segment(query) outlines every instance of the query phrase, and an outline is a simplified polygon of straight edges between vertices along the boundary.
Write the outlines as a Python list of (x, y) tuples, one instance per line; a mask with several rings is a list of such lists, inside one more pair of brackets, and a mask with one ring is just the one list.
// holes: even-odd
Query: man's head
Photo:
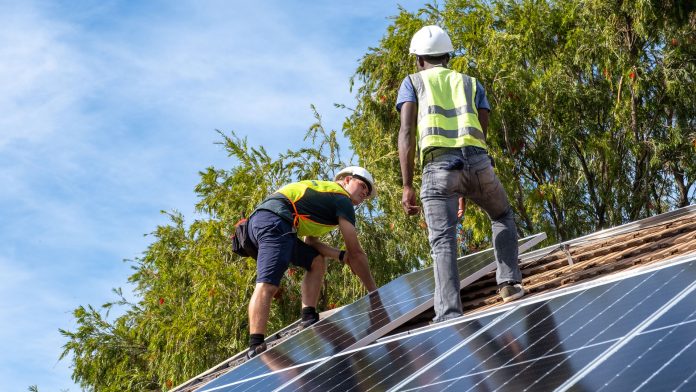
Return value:
[(409, 51), (417, 56), (417, 64), (419, 71), (428, 68), (425, 64), (434, 65), (447, 65), (450, 57), (449, 53), (454, 50), (451, 40), (447, 33), (441, 27), (434, 25), (430, 25), (422, 28), (413, 35)]
[(343, 187), (350, 195), (350, 197), (354, 205), (358, 205), (366, 199), (375, 197), (377, 193), (376, 187), (372, 175), (365, 169), (358, 166), (350, 166), (343, 169), (337, 173), (334, 180), (343, 186)]

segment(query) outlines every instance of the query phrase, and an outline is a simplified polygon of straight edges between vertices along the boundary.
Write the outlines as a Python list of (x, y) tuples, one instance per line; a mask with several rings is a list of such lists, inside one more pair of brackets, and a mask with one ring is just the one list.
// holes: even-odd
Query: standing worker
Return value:
[(524, 293), (518, 261), (517, 233), (512, 210), (505, 191), (493, 170), (492, 162), (487, 154), (486, 137), (490, 109), (483, 86), (474, 78), (446, 68), (453, 48), (449, 35), (438, 26), (426, 26), (416, 32), (411, 41), (410, 53), (415, 54), (418, 72), (405, 77), (399, 89), (396, 107), (400, 114), (401, 121), (398, 144), (403, 186), (402, 204), (406, 214), (413, 215), (419, 213), (413, 183), (414, 161), (417, 145), (423, 169), (421, 195), (434, 265), (435, 290), (434, 295), (435, 323), (461, 316), (460, 282), (457, 265), (456, 224), (463, 214), (465, 199), (471, 200), (487, 213), (492, 223), (494, 249), (497, 262), (497, 281), (501, 298), (506, 302), (522, 297)]
[[(316, 308), (326, 268), (325, 258), (332, 258), (346, 263), (362, 282), (369, 293), (377, 289), (369, 268), (367, 257), (359, 242), (355, 225), (355, 206), (376, 195), (375, 183), (370, 173), (362, 167), (352, 166), (340, 171), (335, 177), (335, 181), (301, 181), (284, 186), (264, 200), (252, 213), (247, 223), (249, 240), (257, 252), (257, 273), (255, 289), (249, 304), (250, 345), (247, 357), (252, 358), (266, 349), (265, 336), (272, 298), (279, 288), (281, 278), (291, 263), (306, 270), (302, 283), (302, 299), (301, 326), (307, 327), (320, 320)], [(337, 225), (344, 239), (346, 250), (340, 250), (318, 241), (319, 237), (333, 230)], [(303, 242), (297, 237), (306, 237)]]

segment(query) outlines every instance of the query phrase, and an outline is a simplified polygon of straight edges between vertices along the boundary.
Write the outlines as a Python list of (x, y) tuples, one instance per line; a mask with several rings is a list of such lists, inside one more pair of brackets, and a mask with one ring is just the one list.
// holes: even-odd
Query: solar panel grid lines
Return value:
[[(633, 335), (628, 335), (621, 340), (623, 344), (583, 377), (580, 381), (593, 390), (695, 390), (696, 386), (690, 385), (696, 372), (696, 330), (696, 298), (691, 287), (682, 292), (653, 315), (651, 322), (645, 329)], [(569, 390), (578, 390), (576, 384), (570, 386)]]
[[(486, 377), (483, 378), (470, 389), (472, 389), (484, 381), (488, 377), (495, 373), (499, 369), (503, 369), (522, 355), (533, 346), (554, 332), (553, 330), (548, 330), (547, 332), (527, 347), (522, 350), (517, 352), (504, 363), (495, 370), (486, 372)], [(553, 316), (550, 312), (525, 331), (526, 334), (531, 330), (543, 324)], [(497, 352), (493, 353), (486, 359), (482, 361), (482, 364), (509, 347), (516, 342), (510, 341), (507, 345), (500, 347)], [(562, 341), (560, 341), (545, 352), (546, 355), (562, 344)], [(579, 311), (581, 311), (593, 304), (593, 300), (584, 305)], [(559, 327), (568, 322), (569, 318), (559, 323), (558, 326)], [(561, 310), (571, 302), (567, 302), (561, 306)], [(500, 386), (505, 387), (509, 382), (508, 380)], [(519, 371), (524, 372), (529, 366)], [(535, 312), (543, 307), (540, 307), (534, 310)], [(594, 318), (585, 324), (585, 325), (594, 320)], [(476, 368), (472, 369), (472, 373), (475, 372)], [(576, 295), (582, 295), (583, 291)], [(569, 337), (573, 337), (572, 333)], [(532, 361), (529, 361), (531, 366)], [(518, 339), (522, 336), (516, 338)]]
[(210, 389), (210, 391), (221, 391), (230, 392), (228, 391), (243, 392), (251, 391), (255, 392), (264, 390), (267, 391), (281, 384), (287, 380), (302, 372), (302, 370), (310, 366), (310, 363), (284, 369), (258, 376), (243, 380), (241, 380), (229, 385), (223, 385)]
[[(597, 335), (597, 337), (619, 322), (624, 317), (632, 311), (642, 305), (646, 300), (654, 295), (658, 291), (651, 293), (649, 297), (645, 298), (638, 302), (630, 309), (613, 322), (611, 323)], [(621, 298), (628, 296), (632, 292), (640, 286), (636, 286), (625, 294)], [(532, 387), (542, 379), (538, 379), (528, 387)], [(668, 284), (671, 280), (663, 283), (662, 287)], [(556, 368), (554, 367), (546, 373), (548, 374)], [(609, 308), (602, 309), (602, 313), (608, 310)], [(562, 361), (568, 360), (568, 359), (573, 356), (571, 355)], [(596, 337), (591, 339), (588, 343), (592, 342)], [(557, 366), (559, 366), (564, 362), (560, 362)], [(590, 323), (583, 324), (583, 327)], [(616, 284), (612, 287), (615, 287), (619, 284)], [(559, 342), (559, 346), (560, 344), (563, 342)], [(528, 391), (528, 388), (524, 389)], [(596, 316), (592, 319), (596, 318)]]
[[(696, 339), (693, 339), (674, 356), (673, 356), (639, 385), (636, 389), (636, 391), (641, 389), (647, 384), (659, 373), (664, 369), (671, 365), (671, 363), (679, 358), (680, 355), (692, 347), (696, 341)], [(597, 391), (601, 391), (608, 387), (610, 383), (621, 376), (625, 370), (633, 365), (643, 358), (643, 354), (635, 357), (635, 359), (613, 377)], [(646, 354), (654, 349), (677, 330), (678, 325), (670, 328), (665, 336), (655, 340), (651, 346), (647, 349)]]
[[(469, 389), (500, 390), (521, 390), (532, 387), (548, 390), (550, 386), (559, 385), (577, 369), (590, 362), (644, 319), (663, 306), (665, 301), (680, 292), (696, 275), (696, 268), (689, 266), (689, 273), (678, 272), (678, 280), (669, 281), (674, 276), (673, 269), (640, 274), (630, 278), (625, 282), (604, 283), (591, 291), (576, 292), (549, 300), (548, 304), (540, 303), (533, 305), (521, 303), (518, 311), (512, 313), (502, 322), (486, 330), (482, 341), (472, 343), (452, 354), (445, 367), (441, 366), (409, 384), (405, 385), (402, 390), (465, 390)], [(534, 308), (544, 307), (562, 322), (572, 313), (573, 323), (552, 323), (542, 326), (531, 320), (549, 320)], [(590, 309), (583, 306), (589, 299), (594, 301), (593, 306), (606, 310), (599, 321), (585, 322)], [(510, 343), (500, 337), (507, 332), (521, 346), (514, 351), (510, 349), (502, 352), (494, 346)], [(529, 336), (523, 336), (510, 325), (518, 322), (521, 317), (529, 319), (527, 328)], [(622, 295), (632, 287), (648, 282), (639, 291), (628, 297)], [(649, 303), (641, 303), (638, 309), (632, 309), (632, 305), (644, 296)], [(485, 343), (495, 347), (484, 350), (488, 355), (480, 356)], [(496, 364), (486, 360), (490, 356), (499, 357)], [(571, 307), (564, 305), (570, 299), (578, 304)], [(524, 354), (533, 349), (537, 351), (522, 358)], [(474, 361), (471, 352), (477, 352), (478, 359)], [(661, 293), (649, 299), (651, 293)], [(608, 289), (608, 284), (612, 286), (613, 295)], [(595, 299), (606, 297), (604, 302)], [(623, 316), (617, 322), (616, 315)], [(548, 331), (556, 331), (550, 337)], [(541, 385), (534, 381), (545, 381)], [(510, 357), (513, 361), (502, 359)], [(500, 376), (493, 378), (499, 372)]]
[[(646, 331), (637, 335), (634, 339), (611, 356), (600, 366), (584, 377), (581, 381), (594, 391), (607, 390), (649, 390), (679, 390), (683, 389), (694, 390), (695, 385), (688, 385), (696, 371), (694, 367), (696, 360), (696, 330), (692, 325), (686, 326), (682, 324), (667, 328), (667, 334), (660, 334), (658, 330)], [(579, 390), (577, 384), (570, 387), (571, 391)]]
[[(658, 319), (680, 301), (696, 289), (696, 283), (695, 281), (675, 297), (671, 299), (653, 314), (638, 325), (626, 335), (612, 346), (593, 362), (587, 365), (580, 371), (556, 389), (558, 391), (566, 391), (571, 386), (577, 382), (616, 352), (622, 347), (627, 344), (642, 331), (646, 329), (651, 324)], [(670, 282), (665, 282), (662, 287), (663, 287)]]
[[(526, 351), (528, 348), (533, 346), (536, 342), (532, 343), (528, 347), (512, 356), (504, 363), (491, 371), (481, 371), (477, 372), (476, 370), (481, 367), (487, 362), (514, 343), (514, 341), (512, 341), (501, 347), (496, 351), (492, 353), (486, 358), (481, 360), (478, 366), (472, 369), (467, 375), (478, 374), (485, 374), (487, 377), (481, 378), (478, 383), (473, 385), (471, 390), (483, 382), (488, 377), (495, 373), (498, 369), (503, 369)], [(528, 331), (539, 326), (552, 316), (551, 313), (549, 313), (526, 330)], [(524, 322), (524, 319), (520, 318), (517, 322), (491, 339), (498, 339), (510, 329), (512, 329), (516, 324)], [(587, 303), (577, 311), (581, 311), (590, 306), (593, 302), (592, 301)], [(570, 304), (570, 301), (562, 305), (558, 310), (562, 309)], [(475, 355), (477, 351), (482, 349), (486, 346), (481, 346), (478, 350), (471, 353), (470, 355)], [(553, 331), (549, 331), (538, 340), (542, 339)], [(462, 363), (460, 362), (449, 368), (448, 371)], [(540, 306), (532, 312), (536, 312), (543, 307)], [(559, 326), (568, 321), (566, 318)], [(446, 388), (450, 387), (453, 384), (449, 384)], [(584, 292), (581, 292), (576, 295), (580, 295)], [(506, 384), (500, 385), (504, 387)], [(457, 379), (451, 380), (456, 381)], [(516, 338), (518, 339), (522, 336)], [(555, 345), (552, 349), (556, 347)]]
[(508, 315), (513, 312), (516, 308), (512, 308), (491, 321), (478, 331), (448, 350), (442, 355), (433, 361), (398, 384), (388, 389), (388, 392), (393, 392), (399, 390), (421, 374), (433, 367), (466, 344), (477, 337), (487, 329), (501, 321)]
[[(429, 340), (420, 340), (415, 337), (410, 337), (400, 342), (392, 342), (380, 343), (356, 350), (350, 355), (340, 354), (318, 367), (288, 387), (294, 390), (315, 391), (346, 390), (351, 387), (364, 391), (368, 391), (379, 387), (381, 379), (372, 381), (381, 370), (389, 368), (387, 378), (398, 378), (401, 373), (410, 373), (412, 369), (404, 369), (411, 365), (421, 366), (426, 364), (441, 354), (439, 351), (443, 345), (448, 348), (457, 343), (466, 337), (466, 331), (463, 329), (456, 333), (441, 330), (431, 331), (432, 339), (438, 341), (438, 345), (429, 344)], [(369, 362), (369, 366), (361, 366), (364, 362)], [(403, 366), (398, 365), (403, 362)]]
[[(425, 387), (421, 386), (414, 387), (407, 389), (399, 389), (400, 392), (413, 391), (419, 391), (429, 387), (437, 387), (437, 390), (444, 390), (441, 384), (448, 384), (457, 381), (464, 377), (469, 377), (488, 374), (488, 371), (480, 371), (482, 372), (471, 373), (465, 376), (456, 377), (432, 383)], [(584, 347), (576, 348), (546, 356), (543, 359), (552, 360), (556, 357), (560, 357), (566, 355), (576, 352), (596, 348), (600, 348), (606, 346), (608, 342), (600, 342)], [(538, 359), (530, 359), (516, 364), (502, 366), (493, 370), (500, 370), (513, 367), (522, 364), (526, 364), (540, 360)], [(500, 388), (494, 389), (499, 390)]]
[[(550, 374), (557, 368), (562, 365), (566, 361), (567, 361), (578, 352), (576, 351), (563, 359), (545, 373), (542, 378), (537, 378), (533, 383), (528, 386), (523, 390), (528, 390), (533, 387), (539, 382), (546, 376)], [(620, 320), (622, 319), (624, 315), (630, 313), (634, 309), (641, 305), (642, 302), (637, 304), (631, 309), (627, 312), (623, 314), (620, 318), (611, 323), (606, 327), (602, 330), (594, 337), (587, 342), (584, 347), (590, 346), (595, 339), (614, 325)], [(589, 324), (589, 322), (580, 327), (582, 328)], [(559, 345), (564, 341), (560, 341), (558, 345)], [(528, 369), (528, 367), (522, 370), (523, 371)], [(614, 287), (618, 286), (615, 283)], [(592, 321), (595, 319), (593, 317)]]

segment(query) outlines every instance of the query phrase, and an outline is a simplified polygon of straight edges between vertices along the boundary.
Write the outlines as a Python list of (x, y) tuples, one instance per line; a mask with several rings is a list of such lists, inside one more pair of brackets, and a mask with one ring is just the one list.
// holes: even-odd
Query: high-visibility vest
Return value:
[(317, 222), (311, 219), (310, 215), (300, 214), (296, 205), (305, 194), (308, 189), (319, 192), (326, 193), (338, 193), (350, 198), (349, 194), (342, 186), (335, 182), (331, 181), (307, 180), (289, 184), (279, 189), (277, 192), (282, 194), (289, 200), (292, 205), (293, 210), (293, 225), (297, 230), (297, 236), (308, 236), (319, 237), (335, 229), (336, 225), (328, 225)]
[(476, 79), (461, 73), (442, 67), (434, 67), (410, 75), (418, 100), (417, 134), (421, 163), (423, 159), (423, 153), (430, 147), (455, 147), (473, 146), (487, 148), (483, 131), (479, 121), (477, 109), (475, 105), (476, 85)]

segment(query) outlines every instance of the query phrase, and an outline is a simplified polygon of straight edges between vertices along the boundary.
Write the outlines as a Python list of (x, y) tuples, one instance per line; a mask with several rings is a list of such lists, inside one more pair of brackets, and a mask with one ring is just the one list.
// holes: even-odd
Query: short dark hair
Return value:
[(430, 55), (420, 55), (419, 57), (426, 61), (427, 62), (432, 64), (437, 63), (441, 63), (449, 60), (449, 53), (444, 53), (446, 54)]

